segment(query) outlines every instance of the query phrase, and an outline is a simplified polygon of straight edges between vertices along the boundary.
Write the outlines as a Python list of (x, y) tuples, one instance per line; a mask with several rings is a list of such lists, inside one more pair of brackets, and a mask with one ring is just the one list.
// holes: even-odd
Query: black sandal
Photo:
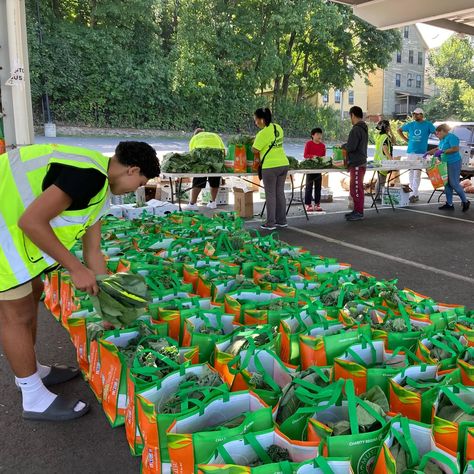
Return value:
[(49, 374), (42, 379), (44, 385), (48, 387), (49, 386), (66, 382), (76, 377), (80, 373), (79, 369), (73, 367), (69, 367), (64, 365), (55, 365), (57, 364), (51, 366), (51, 370)]
[[(58, 395), (49, 407), (44, 412), (23, 411), (23, 418), (27, 420), (42, 421), (65, 421), (79, 418), (86, 414), (89, 410), (90, 406), (87, 402), (77, 399), (68, 398), (63, 395)], [(85, 406), (80, 411), (74, 411), (74, 409), (79, 402), (83, 402)]]

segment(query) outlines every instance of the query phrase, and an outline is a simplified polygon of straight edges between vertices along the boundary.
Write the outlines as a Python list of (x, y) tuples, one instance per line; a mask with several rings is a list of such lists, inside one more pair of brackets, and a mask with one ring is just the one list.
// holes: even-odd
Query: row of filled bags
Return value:
[[(102, 281), (102, 288), (112, 287), (111, 298), (92, 299), (75, 291), (65, 273), (53, 272), (47, 282), (45, 303), (68, 330), (76, 347), (81, 368), (114, 427), (124, 423), (132, 454), (141, 454), (143, 472), (291, 472), (325, 472), (336, 467), (347, 470), (348, 462), (330, 458), (349, 455), (353, 472), (371, 472), (383, 438), (362, 453), (328, 449), (336, 439), (363, 447), (367, 443), (346, 438), (359, 433), (350, 419), (338, 410), (340, 428), (318, 419), (315, 408), (331, 390), (331, 408), (339, 407), (351, 391), (367, 405), (385, 396), (384, 427), (400, 413), (415, 421), (429, 424), (434, 443), (457, 460), (457, 471), (450, 468), (444, 472), (457, 472), (469, 466), (471, 421), (441, 414), (443, 399), (457, 400), (461, 416), (473, 416), (466, 406), (472, 405), (473, 366), (471, 314), (462, 306), (444, 305), (409, 290), (399, 290), (394, 282), (381, 282), (350, 267), (278, 241), (244, 233), (241, 221), (231, 214), (213, 218), (180, 213), (166, 218), (145, 218), (131, 223), (112, 219), (105, 222), (103, 240), (110, 272), (129, 271)], [(227, 452), (220, 444), (264, 429), (273, 430), (271, 440), (284, 439), (291, 443), (317, 442), (317, 457), (301, 459), (291, 450), (273, 443), (265, 450), (255, 448), (260, 466), (249, 460), (244, 465), (222, 468), (222, 462), (229, 463), (233, 455), (220, 459), (218, 468), (213, 459), (196, 458), (182, 450), (195, 435), (212, 432), (219, 442), (211, 448), (213, 456)], [(230, 418), (231, 427), (213, 424), (200, 417), (213, 402), (229, 403), (238, 394), (258, 402), (255, 407), (271, 409), (273, 425), (256, 427), (252, 421)], [(200, 422), (187, 428), (190, 432), (170, 432), (167, 428), (186, 413), (198, 415)], [(439, 456), (428, 457), (431, 449), (407, 463), (410, 468), (431, 469)], [(106, 332), (102, 321), (106, 320), (118, 327), (133, 327)], [(116, 280), (126, 280), (130, 283), (126, 291), (117, 291)], [(295, 423), (296, 411), (303, 410), (304, 423)], [(320, 421), (325, 427), (308, 439)], [(278, 455), (279, 469), (270, 462)]]

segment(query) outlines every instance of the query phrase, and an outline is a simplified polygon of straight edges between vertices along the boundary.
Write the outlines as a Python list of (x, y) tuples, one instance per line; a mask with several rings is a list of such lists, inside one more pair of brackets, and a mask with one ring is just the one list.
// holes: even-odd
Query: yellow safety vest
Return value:
[[(19, 228), (18, 221), (26, 209), (42, 192), (42, 184), (50, 165), (56, 163), (79, 168), (96, 169), (107, 177), (109, 158), (96, 151), (70, 146), (45, 144), (28, 146), (0, 155), (0, 291), (5, 291), (31, 280), (56, 263), (54, 259), (37, 247)], [(104, 186), (90, 201), (87, 208), (80, 210), (64, 211), (50, 221), (51, 227), (62, 244), (69, 249), (81, 238), (89, 227), (99, 220), (109, 207), (110, 198), (108, 178)]]
[(375, 137), (375, 147), (374, 162), (379, 162), (379, 164), (382, 160), (386, 160), (387, 158), (384, 153), (383, 148), (383, 146), (388, 136), (387, 134), (381, 134)]

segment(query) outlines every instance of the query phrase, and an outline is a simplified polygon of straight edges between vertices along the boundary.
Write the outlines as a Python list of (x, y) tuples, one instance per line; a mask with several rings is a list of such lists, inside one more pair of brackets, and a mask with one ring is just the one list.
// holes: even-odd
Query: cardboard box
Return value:
[(385, 205), (390, 205), (392, 201), (394, 207), (404, 207), (409, 205), (409, 192), (404, 192), (402, 187), (394, 187), (389, 187), (389, 195), (387, 191), (387, 187), (383, 187), (382, 202)]
[[(229, 188), (225, 187), (220, 187), (216, 199), (216, 205), (227, 205), (229, 201)], [(209, 203), (211, 196), (211, 189), (207, 187), (202, 190), (200, 194), (199, 199), (202, 204), (206, 204)]]
[[(160, 191), (160, 200), (165, 201), (171, 202), (171, 189), (169, 185), (162, 185)], [(182, 203), (185, 202), (189, 201), (190, 197), (189, 192), (187, 191), (183, 193), (182, 192), (181, 201)], [(177, 196), (175, 196), (175, 202), (177, 202)], [(175, 193), (177, 191), (176, 187), (175, 189)]]
[(323, 174), (322, 177), (322, 188), (329, 188), (329, 174)]
[(245, 192), (244, 190), (237, 188), (233, 188), (234, 196), (234, 209), (237, 214), (241, 217), (245, 218), (249, 218), (253, 217), (254, 212), (253, 207), (253, 191), (249, 191)]

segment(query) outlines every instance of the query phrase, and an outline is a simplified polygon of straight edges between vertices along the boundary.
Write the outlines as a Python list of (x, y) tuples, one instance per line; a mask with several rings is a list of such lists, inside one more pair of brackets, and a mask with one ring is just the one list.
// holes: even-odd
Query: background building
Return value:
[(402, 38), (402, 49), (394, 53), (392, 60), (386, 69), (376, 71), (368, 77), (370, 84), (368, 88), (368, 116), (375, 118), (381, 116), (388, 118), (395, 118), (404, 119), (429, 96), (425, 93), (425, 78), (427, 53), (429, 48), (417, 26), (413, 25), (408, 25), (401, 28)]

